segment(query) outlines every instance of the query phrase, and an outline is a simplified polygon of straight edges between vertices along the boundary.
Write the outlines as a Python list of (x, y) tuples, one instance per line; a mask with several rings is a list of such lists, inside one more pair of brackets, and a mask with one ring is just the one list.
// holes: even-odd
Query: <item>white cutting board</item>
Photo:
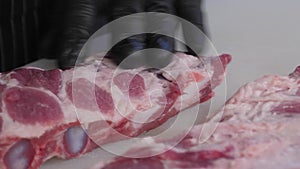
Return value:
[[(300, 45), (300, 20), (299, 13), (300, 1), (294, 0), (288, 0), (284, 1), (280, 0), (254, 0), (250, 1), (242, 0), (228, 0), (224, 1), (216, 0), (206, 0), (204, 4), (208, 24), (208, 32), (216, 48), (219, 53), (228, 53), (232, 55), (233, 59), (228, 68), (226, 81), (221, 88), (221, 92), (224, 93), (224, 85), (227, 93), (227, 98), (231, 96), (238, 88), (247, 82), (254, 80), (266, 74), (275, 74), (286, 75), (293, 71), (296, 66), (300, 65), (300, 56), (298, 52)], [(99, 149), (88, 154), (81, 158), (70, 160), (51, 160), (45, 163), (41, 168), (44, 169), (55, 169), (59, 168), (66, 169), (85, 169), (92, 165), (96, 162), (102, 160), (107, 160), (114, 155)], [(212, 108), (216, 109), (217, 105)]]

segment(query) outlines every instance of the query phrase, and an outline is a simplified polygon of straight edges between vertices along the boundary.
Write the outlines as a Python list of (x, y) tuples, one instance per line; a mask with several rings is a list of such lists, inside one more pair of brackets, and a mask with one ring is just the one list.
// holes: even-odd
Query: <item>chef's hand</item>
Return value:
[[(120, 41), (108, 52), (108, 57), (111, 57), (116, 64), (123, 68), (134, 68), (142, 66), (149, 66), (159, 68), (165, 67), (171, 61), (174, 50), (174, 42), (173, 38), (161, 34), (165, 34), (172, 33), (176, 30), (176, 22), (172, 18), (163, 16), (160, 20), (150, 20), (153, 18), (137, 14), (133, 17), (126, 19), (122, 27), (112, 28), (113, 41), (116, 42)], [(175, 7), (173, 0), (145, 0), (147, 1), (139, 0), (114, 0), (111, 7), (112, 11), (112, 16), (111, 21), (112, 21), (121, 17), (142, 12), (159, 12), (171, 14), (174, 14)], [(145, 32), (146, 29), (146, 33), (135, 35), (131, 36), (127, 38), (123, 38), (138, 32)], [(147, 48), (153, 48), (149, 50), (140, 51)], [(166, 52), (158, 52), (160, 51), (168, 51)], [(123, 31), (125, 26), (126, 31)], [(154, 50), (156, 49), (162, 49), (160, 50)]]
[(81, 49), (85, 43), (95, 30), (94, 31), (95, 23), (94, 18), (97, 10), (95, 4), (94, 0), (67, 0), (67, 5), (65, 11), (65, 15), (61, 17), (63, 17), (64, 23), (62, 30), (63, 34), (61, 38), (59, 51), (57, 55), (58, 62), (58, 66), (63, 69), (65, 69), (74, 66)]
[[(144, 54), (137, 52), (146, 48), (145, 38), (145, 34), (139, 34), (139, 32), (143, 32), (144, 28), (144, 24), (145, 20), (141, 15), (136, 16), (118, 20), (116, 26), (112, 26), (110, 29), (112, 38), (112, 48), (108, 52), (106, 57), (108, 57), (117, 65), (123, 68), (134, 68), (142, 66), (145, 64), (144, 59)], [(144, 12), (144, 6), (145, 0), (112, 0), (109, 7), (111, 9), (110, 14), (111, 16), (109, 17), (111, 22), (115, 21), (120, 18), (126, 16), (133, 14)]]
[[(66, 9), (65, 22), (61, 44), (61, 49), (58, 55), (59, 68), (66, 68), (74, 66), (79, 53), (84, 44), (91, 35), (100, 27), (97, 23), (97, 15), (99, 8), (99, 2), (97, 6), (94, 0), (69, 0), (69, 7)], [(127, 64), (121, 64), (125, 67), (130, 68), (138, 67), (145, 64), (158, 68), (166, 66), (171, 60), (170, 52), (171, 53), (175, 52), (174, 39), (165, 35), (152, 33), (153, 34), (147, 34), (135, 35), (125, 39), (116, 44), (108, 53), (108, 56), (112, 58), (115, 63), (119, 65), (123, 60), (127, 60)], [(140, 12), (159, 12), (176, 15), (189, 21), (203, 31), (204, 29), (201, 10), (201, 0), (146, 0), (113, 0), (109, 7), (112, 10), (109, 17), (112, 21), (121, 17)], [(175, 21), (167, 17), (166, 17), (159, 21), (151, 21), (151, 23), (156, 22), (156, 24), (146, 26), (152, 26), (152, 32), (159, 32), (172, 35), (175, 31), (176, 27)], [(183, 32), (186, 40), (188, 40), (190, 44), (194, 44), (193, 48), (201, 49), (202, 40), (192, 35), (183, 26)], [(147, 54), (147, 56), (141, 52), (136, 52), (146, 48), (153, 48), (165, 50), (169, 52)], [(112, 30), (112, 34), (113, 38), (119, 38), (123, 36), (118, 30), (123, 28), (116, 28), (116, 30)], [(143, 29), (142, 28), (137, 28), (135, 23), (126, 23), (126, 27), (132, 27), (132, 30)], [(188, 53), (195, 55), (198, 51), (195, 52), (188, 48)], [(126, 58), (131, 55), (130, 59)], [(144, 20), (140, 22), (145, 22)]]
[[(120, 64), (127, 68), (138, 67), (146, 64), (147, 65), (152, 67), (161, 68), (169, 64), (172, 59), (172, 53), (176, 52), (174, 42), (175, 44), (174, 36), (178, 21), (173, 18), (162, 14), (160, 19), (152, 20), (152, 17), (139, 19), (132, 23), (131, 22), (125, 23), (127, 28), (128, 27), (132, 26), (131, 30), (138, 29), (134, 26), (138, 25), (135, 22), (140, 22), (150, 30), (151, 34), (146, 34), (133, 36), (122, 41), (113, 47), (109, 54), (112, 57), (116, 64)], [(145, 1), (139, 0), (115, 0), (111, 8), (112, 10), (112, 20), (128, 15), (141, 12), (152, 12), (159, 12), (178, 16), (192, 23), (204, 33), (204, 29), (201, 6), (201, 0), (149, 0)], [(203, 36), (195, 36), (195, 34), (190, 32), (189, 28), (183, 25), (183, 33), (187, 43), (185, 43), (193, 46), (187, 46), (187, 53), (196, 56), (203, 48)], [(163, 50), (155, 50), (145, 53), (137, 51), (146, 48), (150, 48), (161, 49)], [(113, 31), (113, 36), (122, 37), (123, 35), (117, 30)], [(116, 29), (122, 29), (121, 27)], [(171, 36), (165, 36), (166, 34)]]
[(199, 29), (191, 29), (190, 25), (186, 24), (182, 24), (182, 28), (185, 41), (185, 43), (187, 50), (185, 53), (196, 56), (205, 48), (205, 46), (207, 38), (207, 32), (204, 19), (205, 19), (203, 12), (202, 5), (202, 0), (176, 0), (176, 15), (186, 20), (191, 23)]

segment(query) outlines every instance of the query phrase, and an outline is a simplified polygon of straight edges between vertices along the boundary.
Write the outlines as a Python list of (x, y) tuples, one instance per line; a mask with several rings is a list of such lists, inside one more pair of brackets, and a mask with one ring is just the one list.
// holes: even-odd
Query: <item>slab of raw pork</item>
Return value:
[(226, 66), (232, 60), (230, 55), (222, 55), (218, 57), (203, 57), (199, 58), (179, 53), (170, 64), (162, 70), (143, 68), (128, 70), (120, 70), (111, 64), (109, 60), (96, 61), (64, 71), (58, 69), (46, 71), (36, 68), (23, 68), (0, 74), (0, 167), (7, 169), (18, 169), (37, 168), (45, 161), (53, 157), (66, 158), (77, 157), (96, 148), (100, 145), (136, 136), (144, 132), (157, 127), (182, 110), (196, 104), (210, 99), (213, 95), (212, 89), (222, 82)]
[[(284, 169), (293, 169), (300, 168), (300, 81), (300, 65), (293, 73), (288, 76), (283, 76), (273, 75), (265, 76), (240, 88), (236, 94), (227, 102), (220, 112), (206, 123), (193, 127), (189, 133), (175, 146), (173, 146), (173, 140), (155, 140), (151, 137), (145, 139), (137, 144), (143, 146), (135, 147), (124, 154), (127, 157), (119, 157), (110, 162), (101, 162), (93, 167), (93, 169), (115, 169), (119, 168), (144, 169), (148, 169), (152, 168), (159, 169), (189, 168), (214, 169)], [(210, 137), (204, 142), (200, 140), (207, 132), (206, 128), (215, 128), (216, 129)], [(145, 158), (128, 158), (134, 155), (138, 155), (142, 157), (155, 153), (161, 152), (164, 149), (163, 153)]]

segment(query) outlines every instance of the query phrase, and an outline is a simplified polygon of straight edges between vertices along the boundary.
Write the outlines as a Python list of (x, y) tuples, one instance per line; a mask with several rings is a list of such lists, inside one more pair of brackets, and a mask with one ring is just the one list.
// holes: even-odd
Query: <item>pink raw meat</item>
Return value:
[(37, 168), (44, 162), (52, 157), (71, 158), (80, 156), (96, 148), (100, 145), (133, 137), (157, 127), (182, 110), (209, 99), (213, 96), (213, 89), (223, 81), (226, 65), (232, 60), (230, 55), (222, 55), (218, 57), (204, 57), (200, 58), (178, 53), (172, 62), (166, 68), (159, 70), (142, 68), (129, 70), (119, 70), (106, 59), (100, 64), (96, 61), (64, 71), (58, 69), (47, 71), (35, 68), (21, 68), (13, 71), (0, 74), (0, 158), (0, 167), (7, 169), (17, 169)]
[[(214, 117), (207, 122), (203, 124), (195, 126), (192, 129), (177, 145), (172, 147), (174, 140), (156, 140), (152, 137), (145, 138), (137, 144), (143, 146), (132, 147), (123, 157), (119, 157), (109, 162), (101, 162), (95, 165), (92, 169), (143, 168), (151, 168), (168, 169), (179, 168), (224, 169), (273, 169), (277, 168), (292, 169), (300, 168), (300, 122), (300, 96), (299, 92), (300, 88), (300, 66), (289, 76), (283, 76), (273, 75), (265, 76), (240, 88), (237, 92)], [(216, 126), (216, 129), (210, 137), (204, 142), (200, 142), (201, 134), (206, 134), (204, 130), (205, 126)], [(138, 154), (145, 158), (128, 158), (134, 154)], [(165, 151), (157, 155), (145, 157), (158, 151)]]

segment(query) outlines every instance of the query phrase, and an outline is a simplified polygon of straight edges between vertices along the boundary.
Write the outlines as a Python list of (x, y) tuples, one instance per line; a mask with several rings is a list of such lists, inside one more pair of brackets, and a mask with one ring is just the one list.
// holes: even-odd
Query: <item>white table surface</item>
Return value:
[[(224, 1), (218, 0), (206, 0), (204, 3), (208, 26), (209, 33), (214, 45), (219, 53), (228, 53), (232, 55), (233, 59), (231, 63), (228, 67), (226, 85), (227, 97), (229, 97), (241, 86), (247, 82), (254, 80), (266, 74), (275, 74), (286, 75), (293, 71), (300, 63), (299, 49), (300, 47), (300, 1), (294, 0), (253, 0), (249, 1), (243, 0), (228, 0)], [(82, 158), (65, 161), (57, 160), (51, 160), (42, 166), (42, 169), (54, 169), (58, 168), (71, 169), (84, 169), (90, 166), (98, 160), (103, 160), (108, 159), (113, 155), (99, 149), (88, 154)]]

